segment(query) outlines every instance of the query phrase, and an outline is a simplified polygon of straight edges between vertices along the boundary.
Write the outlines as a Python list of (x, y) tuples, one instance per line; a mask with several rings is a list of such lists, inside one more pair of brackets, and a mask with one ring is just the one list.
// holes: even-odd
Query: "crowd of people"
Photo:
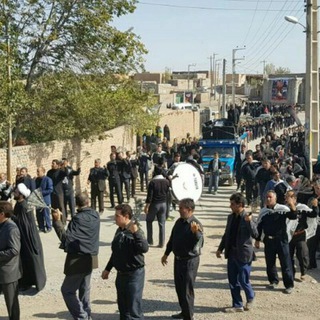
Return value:
[[(81, 192), (75, 195), (73, 184), (74, 176), (81, 174), (81, 168), (73, 169), (68, 159), (52, 160), (52, 167), (48, 172), (42, 167), (37, 168), (37, 177), (33, 180), (26, 167), (18, 168), (15, 184), (11, 185), (6, 179), (5, 174), (0, 174), (0, 255), (7, 258), (0, 260), (0, 289), (4, 294), (10, 319), (20, 319), (18, 295), (20, 290), (26, 290), (33, 286), (39, 291), (45, 287), (46, 277), (41, 240), (38, 231), (47, 233), (54, 229), (61, 242), (60, 248), (67, 253), (64, 269), (65, 277), (61, 289), (66, 306), (74, 319), (91, 319), (90, 286), (92, 270), (98, 267), (100, 216), (104, 213), (105, 195), (108, 189), (111, 208), (115, 209), (115, 221), (118, 227), (111, 245), (112, 254), (101, 276), (105, 281), (113, 268), (117, 270), (116, 287), (120, 319), (143, 319), (142, 299), (145, 275), (144, 264), (144, 255), (154, 243), (152, 224), (156, 217), (159, 225), (159, 238), (158, 247), (166, 249), (160, 262), (166, 266), (170, 253), (174, 254), (174, 280), (181, 312), (172, 316), (177, 319), (194, 320), (194, 289), (203, 239), (203, 225), (194, 215), (195, 203), (189, 198), (173, 201), (170, 190), (175, 168), (182, 162), (187, 162), (198, 170), (200, 175), (204, 175), (198, 140), (189, 136), (178, 143), (176, 138), (171, 145), (166, 137), (154, 144), (145, 145), (134, 152), (122, 152), (115, 146), (111, 147), (110, 160), (103, 166), (101, 159), (95, 159), (87, 178), (92, 193)], [(228, 276), (233, 306), (225, 311), (232, 312), (248, 311), (254, 306), (255, 294), (250, 282), (251, 263), (254, 259), (253, 240), (256, 248), (260, 248), (260, 241), (264, 242), (267, 276), (270, 290), (276, 288), (279, 282), (275, 261), (279, 256), (285, 293), (290, 294), (294, 289), (295, 269), (295, 254), (300, 266), (300, 281), (304, 281), (307, 271), (317, 267), (316, 254), (320, 239), (320, 205), (318, 201), (320, 194), (320, 161), (314, 167), (314, 178), (308, 179), (310, 169), (306, 164), (301, 144), (304, 134), (302, 126), (291, 128), (292, 120), (283, 122), (285, 127), (279, 137), (275, 132), (276, 126), (266, 125), (265, 131), (260, 129), (261, 139), (254, 150), (247, 150), (247, 144), (242, 144), (235, 163), (237, 192), (230, 196), (231, 213), (228, 218), (225, 232), (216, 253), (219, 258), (224, 251), (228, 262)], [(147, 233), (145, 237), (140, 224), (135, 220), (129, 200), (136, 195), (138, 181), (142, 192), (146, 191), (145, 206)], [(209, 185), (209, 192), (217, 193), (221, 166), (220, 156), (216, 153), (208, 168), (212, 178)], [(165, 246), (165, 223), (169, 216), (170, 208), (178, 205), (180, 216), (174, 225), (168, 242)], [(40, 189), (44, 204), (36, 208), (36, 220), (28, 199), (36, 189)], [(250, 211), (260, 206), (260, 214), (256, 220)], [(246, 303), (241, 299), (241, 288), (246, 294)], [(13, 208), (10, 201), (11, 194), (17, 202)]]
[[(26, 291), (32, 287), (39, 292), (45, 287), (47, 279), (41, 240), (38, 232), (49, 233), (53, 228), (61, 242), (61, 247), (67, 254), (64, 269), (65, 277), (61, 289), (62, 294), (67, 307), (74, 319), (91, 319), (90, 294), (91, 273), (98, 265), (100, 215), (104, 212), (105, 194), (108, 188), (111, 207), (116, 211), (115, 217), (116, 223), (119, 227), (112, 244), (113, 253), (101, 277), (106, 280), (111, 269), (116, 268), (118, 276), (116, 283), (118, 295), (118, 303), (121, 319), (143, 318), (141, 303), (144, 280), (144, 260), (143, 255), (153, 243), (152, 230), (152, 223), (156, 216), (161, 227), (159, 237), (159, 247), (165, 247), (165, 233), (164, 224), (167, 217), (170, 195), (169, 171), (167, 167), (169, 150), (167, 140), (163, 139), (153, 152), (142, 148), (135, 155), (128, 151), (125, 154), (112, 145), (109, 161), (102, 167), (100, 159), (95, 159), (94, 167), (90, 169), (87, 182), (91, 190), (90, 196), (85, 192), (74, 195), (73, 178), (82, 172), (79, 166), (75, 171), (70, 165), (68, 159), (52, 160), (52, 167), (47, 173), (43, 166), (37, 167), (37, 178), (32, 178), (26, 167), (17, 168), (15, 183), (11, 185), (5, 174), (1, 174), (0, 189), (0, 238), (4, 240), (0, 244), (0, 256), (5, 255), (7, 259), (0, 262), (0, 271), (4, 273), (0, 280), (1, 290), (4, 294), (10, 319), (20, 319), (20, 314), (18, 297), (19, 291)], [(136, 181), (140, 175), (140, 191), (147, 191), (145, 211), (147, 212), (147, 240), (138, 224), (132, 223), (133, 213), (129, 203), (130, 198), (134, 197), (137, 189)], [(185, 230), (185, 236), (190, 238), (190, 247), (186, 254), (199, 255), (201, 246), (194, 252), (195, 240), (192, 235), (197, 234), (200, 242), (202, 230), (193, 218), (190, 228)], [(180, 203), (182, 214), (186, 218), (191, 217), (194, 207), (193, 201), (189, 199), (184, 205)], [(43, 195), (39, 206), (30, 200), (37, 190)], [(166, 257), (171, 251), (175, 253), (182, 244), (176, 244), (173, 238), (170, 243), (174, 246), (166, 251)], [(188, 152), (186, 146), (194, 142), (190, 138), (188, 143), (182, 140), (181, 147), (184, 154)], [(180, 155), (174, 152), (172, 163), (180, 163)], [(186, 293), (181, 292), (179, 299), (189, 299)], [(195, 275), (193, 281), (188, 281), (189, 288), (193, 288)], [(12, 196), (16, 202), (13, 209), (11, 200)], [(117, 206), (113, 197), (117, 195)], [(184, 282), (179, 281), (182, 289)], [(151, 166), (156, 169), (151, 173)], [(166, 178), (161, 175), (167, 172)], [(167, 152), (162, 151), (162, 145)]]

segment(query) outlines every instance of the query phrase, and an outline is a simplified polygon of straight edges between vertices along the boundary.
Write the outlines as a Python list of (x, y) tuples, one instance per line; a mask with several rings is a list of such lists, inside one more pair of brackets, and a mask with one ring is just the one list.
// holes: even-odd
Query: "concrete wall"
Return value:
[[(245, 84), (246, 80), (246, 75), (244, 74), (235, 74), (235, 86), (243, 86), (241, 85)], [(226, 83), (230, 84), (231, 86), (232, 84), (232, 74), (226, 74)]]
[(166, 125), (170, 128), (170, 134), (171, 142), (175, 137), (179, 139), (187, 137), (186, 136), (188, 132), (193, 136), (200, 137), (200, 113), (187, 110), (174, 110), (168, 109), (164, 106), (161, 111), (161, 118), (159, 124), (162, 128)]
[(162, 79), (163, 75), (162, 73), (151, 73), (147, 72), (145, 73), (138, 73), (134, 75), (133, 79), (136, 81), (154, 81), (159, 84), (160, 83), (162, 83)]

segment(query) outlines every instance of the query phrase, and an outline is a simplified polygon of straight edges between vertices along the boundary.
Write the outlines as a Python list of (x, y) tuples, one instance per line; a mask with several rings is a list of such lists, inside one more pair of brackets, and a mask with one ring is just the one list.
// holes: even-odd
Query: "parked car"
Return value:
[(183, 110), (187, 109), (191, 110), (192, 108), (192, 104), (190, 103), (176, 103), (178, 104), (173, 104), (172, 107), (173, 110)]

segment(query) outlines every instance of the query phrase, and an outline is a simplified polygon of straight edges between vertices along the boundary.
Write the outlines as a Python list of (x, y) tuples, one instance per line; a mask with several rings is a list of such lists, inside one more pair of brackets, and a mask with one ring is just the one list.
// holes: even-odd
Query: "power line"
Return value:
[[(294, 25), (292, 25), (291, 28), (289, 28), (288, 32), (285, 34), (284, 35), (280, 34), (276, 40), (274, 41), (275, 45), (271, 46), (270, 46), (269, 50), (266, 51), (264, 56), (262, 58), (267, 60), (274, 51), (279, 47), (282, 42), (283, 44), (283, 39), (287, 38), (287, 37), (294, 27)], [(251, 63), (250, 67), (254, 68), (259, 62), (256, 63), (252, 64)], [(303, 15), (303, 14), (298, 18), (300, 19)], [(290, 26), (289, 22), (288, 24), (288, 28)], [(254, 61), (258, 60), (259, 61), (260, 59), (261, 58), (257, 59)]]
[(252, 18), (251, 23), (249, 27), (248, 31), (243, 42), (245, 45), (248, 36), (251, 30), (253, 23), (254, 20), (256, 15), (260, 0), (258, 0), (256, 3), (256, 7)]
[[(155, 6), (159, 6), (173, 8), (177, 8), (192, 9), (207, 10), (226, 11), (255, 11), (255, 10), (256, 9), (244, 8), (225, 8), (211, 7), (191, 6), (177, 5), (167, 4), (153, 3), (143, 2), (139, 1), (138, 3), (144, 5)], [(260, 10), (256, 10), (256, 11), (263, 12), (285, 12), (288, 10), (269, 9), (258, 9)]]
[[(286, 31), (290, 26), (289, 24), (284, 21), (284, 19), (281, 19), (282, 22), (280, 27), (276, 26), (277, 25), (273, 23), (273, 27), (276, 28), (276, 32), (271, 32), (273, 31), (267, 29), (265, 33), (267, 35), (263, 38), (260, 37), (261, 40), (255, 43), (255, 45), (251, 48), (247, 48), (256, 55), (253, 57), (245, 62), (244, 65), (245, 66), (256, 64), (256, 62), (266, 58), (265, 55), (266, 50), (268, 52), (272, 46), (272, 43), (276, 43), (275, 42), (272, 38), (275, 34), (279, 34), (279, 36), (275, 39), (279, 39), (283, 33), (283, 31)], [(285, 30), (281, 29), (282, 25), (283, 25)], [(258, 47), (258, 50), (252, 50), (257, 47)], [(300, 10), (299, 9), (300, 13), (303, 6), (303, 4)], [(276, 17), (274, 21), (278, 18)], [(259, 56), (260, 52), (262, 54)], [(278, 31), (281, 30), (281, 32)]]
[[(281, 12), (278, 12), (273, 18), (269, 25), (267, 27), (262, 34), (262, 35), (259, 36), (258, 41), (254, 42), (253, 40), (247, 44), (246, 43), (247, 47), (250, 47), (251, 43), (255, 43), (254, 44), (253, 48), (258, 47), (261, 49), (261, 46), (268, 37), (272, 34), (274, 34), (269, 30), (276, 29), (281, 29), (276, 25), (281, 24), (285, 23), (284, 22), (281, 18), (282, 15)], [(282, 5), (281, 10), (287, 8), (285, 9), (288, 10), (287, 6), (286, 8), (287, 3), (287, 1)], [(296, 3), (295, 8), (297, 5)], [(287, 14), (288, 12), (286, 11), (286, 12)]]
[[(254, 35), (251, 41), (251, 42), (248, 42), (250, 43), (245, 45), (251, 45), (251, 43), (254, 43), (255, 40), (259, 34), (260, 30), (261, 30), (263, 25), (264, 25), (265, 20), (268, 15), (269, 12), (266, 12), (263, 17), (262, 21), (259, 24), (257, 29), (255, 30)], [(268, 9), (270, 9), (271, 5), (273, 4), (274, 0), (271, 0), (269, 3)], [(243, 42), (244, 45), (247, 42)]]

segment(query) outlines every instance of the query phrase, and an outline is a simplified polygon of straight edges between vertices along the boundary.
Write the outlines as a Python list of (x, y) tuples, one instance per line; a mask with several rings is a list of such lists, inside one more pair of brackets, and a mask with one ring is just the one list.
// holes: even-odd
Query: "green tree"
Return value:
[(265, 70), (265, 74), (268, 75), (273, 74), (275, 73), (275, 69), (276, 69), (275, 65), (271, 63), (267, 64), (266, 63)]
[[(143, 69), (143, 56), (147, 51), (138, 36), (133, 33), (131, 29), (124, 31), (117, 30), (113, 25), (115, 19), (134, 12), (137, 0), (0, 0), (0, 60), (2, 71), (0, 77), (0, 112), (12, 120), (15, 139), (26, 138), (31, 142), (36, 142), (74, 137), (85, 138), (97, 134), (121, 124), (133, 124), (134, 130), (142, 130), (154, 121), (145, 111), (149, 97), (140, 93), (139, 89), (130, 81), (119, 81), (110, 74), (124, 74)], [(7, 123), (3, 122), (0, 126), (1, 130), (0, 139), (4, 142)], [(11, 76), (5, 71), (10, 64)], [(134, 125), (144, 121), (139, 127)]]
[[(2, 0), (0, 4), (0, 38), (4, 41), (9, 36), (11, 40), (12, 52), (14, 59), (14, 65), (26, 79), (26, 89), (30, 90), (33, 82), (47, 70), (61, 70), (70, 69), (77, 72), (122, 73), (142, 68), (142, 55), (146, 53), (146, 49), (139, 39), (130, 29), (126, 31), (119, 31), (112, 24), (115, 18), (134, 12), (136, 0), (24, 0)], [(10, 23), (10, 33), (8, 34), (5, 27)]]
[(278, 67), (275, 71), (275, 74), (290, 74), (291, 72), (289, 68), (282, 67)]
[(265, 72), (267, 75), (274, 74), (287, 74), (291, 72), (289, 68), (281, 67), (276, 67), (274, 64), (270, 63), (265, 65)]
[(155, 102), (145, 93), (141, 93), (139, 85), (129, 79), (120, 80), (114, 77), (91, 75), (76, 75), (70, 72), (44, 74), (38, 79), (31, 91), (32, 99), (29, 107), (21, 111), (19, 117), (17, 125), (17, 136), (24, 137), (30, 142), (37, 142), (76, 137), (85, 138), (96, 136), (103, 138), (103, 132), (121, 125), (130, 125), (135, 132), (141, 134), (145, 131), (154, 127), (158, 120), (158, 115), (146, 113), (146, 108)]
[(170, 69), (171, 68), (166, 67), (165, 70), (163, 78), (163, 83), (168, 83), (168, 82), (171, 78), (172, 77), (172, 73)]

